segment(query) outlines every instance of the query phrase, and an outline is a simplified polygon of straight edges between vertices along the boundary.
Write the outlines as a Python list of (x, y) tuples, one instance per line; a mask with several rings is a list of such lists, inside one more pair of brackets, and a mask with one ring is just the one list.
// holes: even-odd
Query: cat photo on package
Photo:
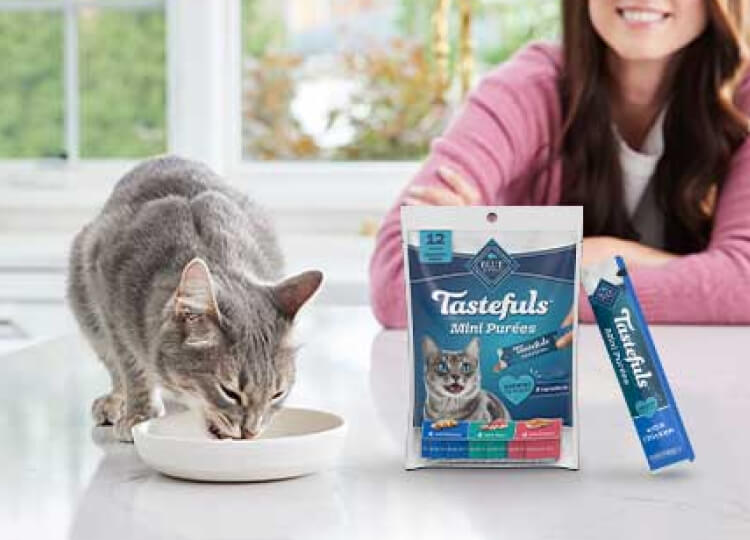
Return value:
[(478, 338), (474, 337), (464, 349), (455, 351), (440, 350), (432, 338), (425, 336), (422, 342), (422, 353), (424, 361), (424, 376), (426, 396), (424, 403), (424, 418), (432, 421), (449, 420), (484, 420), (489, 422), (500, 419), (510, 419), (510, 415), (500, 399), (493, 393), (482, 389), (479, 365), (480, 342)]

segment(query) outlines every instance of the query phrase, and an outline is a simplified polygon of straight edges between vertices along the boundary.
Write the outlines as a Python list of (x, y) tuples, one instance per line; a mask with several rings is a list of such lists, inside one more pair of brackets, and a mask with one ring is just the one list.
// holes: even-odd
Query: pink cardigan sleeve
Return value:
[[(528, 48), (487, 76), (470, 96), (462, 110), (444, 134), (433, 142), (429, 156), (409, 185), (438, 185), (442, 182), (436, 171), (441, 166), (448, 166), (476, 185), (483, 201), (498, 204), (505, 204), (508, 189), (514, 180), (523, 176), (550, 139), (550, 124), (555, 121), (557, 96), (557, 68), (554, 56), (545, 46), (539, 45)], [(400, 209), (405, 194), (405, 190), (387, 215), (377, 235), (375, 251), (370, 263), (370, 288), (371, 304), (376, 317), (386, 327), (400, 328), (406, 325), (405, 291), (400, 223)]]
[[(703, 252), (681, 257), (659, 267), (636, 267), (629, 270), (647, 321), (652, 323), (707, 324), (750, 324), (750, 138), (748, 138), (733, 155), (728, 174), (719, 198), (710, 243)], [(750, 74), (747, 74), (737, 91), (735, 100), (740, 110), (750, 117)], [(587, 300), (580, 303), (580, 314), (583, 321), (593, 321), (593, 314)]]
[[(750, 324), (750, 138), (733, 155), (730, 171), (719, 198), (711, 240), (707, 249), (703, 252), (678, 258), (663, 266), (654, 268), (640, 267), (631, 270), (634, 285), (647, 320), (656, 323), (716, 324)], [(591, 314), (590, 308), (583, 311), (584, 318), (590, 320)]]

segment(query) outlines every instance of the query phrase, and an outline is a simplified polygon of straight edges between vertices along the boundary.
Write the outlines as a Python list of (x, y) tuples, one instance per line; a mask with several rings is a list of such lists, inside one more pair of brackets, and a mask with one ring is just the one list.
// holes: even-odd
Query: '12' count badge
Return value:
[(419, 257), (420, 263), (427, 264), (441, 264), (450, 263), (453, 258), (452, 231), (448, 230), (424, 230), (419, 232)]

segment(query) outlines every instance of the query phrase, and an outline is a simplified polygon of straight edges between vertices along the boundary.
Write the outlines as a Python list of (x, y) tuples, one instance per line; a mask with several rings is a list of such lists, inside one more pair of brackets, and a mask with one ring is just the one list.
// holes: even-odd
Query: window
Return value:
[(49, 12), (4, 11), (5, 6), (0, 4), (0, 56), (3, 60), (3, 75), (0, 80), (0, 154), (3, 158), (60, 157), (65, 151), (64, 133), (63, 38), (63, 18), (59, 13)]
[[(432, 139), (442, 131), (463, 99), (465, 67), (472, 66), (470, 84), (529, 40), (555, 36), (558, 28), (558, 0), (0, 0), (0, 51), (5, 69), (0, 82), (0, 215), (20, 226), (39, 227), (29, 208), (59, 209), (61, 222), (72, 223), (96, 212), (118, 178), (142, 157), (168, 151), (203, 161), (275, 211), (283, 229), (307, 231), (312, 226), (331, 231), (369, 231), (418, 167)], [(465, 21), (470, 21), (470, 41), (462, 39)], [(54, 228), (50, 210), (46, 226)], [(449, 7), (439, 17), (439, 6)]]
[[(132, 159), (166, 151), (192, 151), (220, 138), (223, 149), (233, 147), (219, 168), (230, 171), (240, 162), (316, 160), (337, 161), (411, 161), (423, 158), (430, 140), (443, 130), (462, 97), (462, 68), (473, 65), (472, 82), (529, 40), (557, 34), (558, 0), (231, 0), (216, 3), (167, 0), (0, 0), (0, 50), (6, 69), (0, 84), (0, 159), (66, 158), (70, 161), (113, 158)], [(229, 69), (206, 71), (221, 61), (216, 48), (224, 48), (239, 69), (238, 82), (224, 82), (220, 90), (201, 88), (196, 76), (175, 82), (195, 59), (207, 78), (232, 79)], [(213, 103), (209, 119), (223, 114), (240, 120), (222, 118), (210, 132), (201, 134), (212, 121), (181, 121), (199, 108), (199, 98)], [(470, 20), (470, 41), (462, 39), (465, 20)], [(227, 22), (221, 31), (208, 28), (222, 17)], [(223, 109), (219, 102), (236, 99), (239, 105)], [(204, 29), (211, 38), (195, 34)], [(207, 50), (204, 60), (195, 56)]]
[(20, 0), (0, 0), (0, 53), (5, 68), (0, 83), (0, 159), (61, 158), (70, 160), (112, 158), (135, 158), (166, 151), (166, 44), (164, 6), (162, 0), (56, 0), (42, 1)]
[[(441, 132), (462, 97), (460, 69), (474, 65), (472, 81), (515, 51), (522, 44), (533, 39), (555, 37), (558, 24), (558, 0), (315, 0), (242, 0), (242, 155), (245, 160), (414, 160), (424, 157), (431, 139)], [(450, 47), (443, 63), (438, 56), (447, 43)], [(461, 32), (468, 22), (470, 41)]]

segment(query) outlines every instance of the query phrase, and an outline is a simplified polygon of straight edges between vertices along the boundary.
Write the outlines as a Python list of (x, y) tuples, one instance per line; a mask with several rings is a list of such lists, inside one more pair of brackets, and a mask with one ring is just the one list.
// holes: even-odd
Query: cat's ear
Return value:
[(188, 263), (183, 270), (180, 282), (177, 289), (175, 301), (175, 316), (184, 327), (184, 345), (196, 349), (205, 349), (210, 348), (218, 344), (220, 340), (220, 332), (215, 323), (220, 321), (220, 316), (214, 290), (213, 282), (210, 271), (206, 263), (201, 258), (195, 258)]
[(474, 337), (469, 343), (465, 349), (465, 354), (470, 357), (477, 360), (479, 359), (480, 347), (479, 337)]
[(208, 265), (200, 258), (194, 258), (185, 266), (177, 289), (175, 303), (175, 315), (182, 317), (189, 316), (214, 316), (218, 321), (220, 316), (212, 278)]
[(436, 344), (433, 339), (428, 336), (425, 336), (422, 341), (422, 354), (425, 359), (431, 359), (439, 354), (439, 350)]
[(286, 279), (270, 288), (271, 293), (274, 303), (282, 314), (289, 318), (293, 318), (306, 301), (318, 290), (323, 278), (323, 274), (319, 271), (306, 271), (302, 273)]

